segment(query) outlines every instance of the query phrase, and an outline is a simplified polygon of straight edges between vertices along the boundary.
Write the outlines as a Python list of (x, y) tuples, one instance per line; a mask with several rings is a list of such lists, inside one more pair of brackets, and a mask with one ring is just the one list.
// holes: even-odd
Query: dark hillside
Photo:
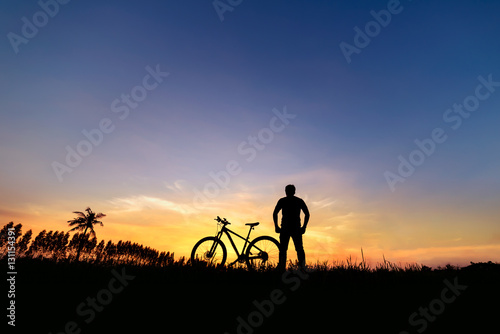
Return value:
[(272, 272), (250, 272), (240, 269), (224, 269), (196, 268), (183, 264), (174, 264), (161, 268), (142, 266), (107, 266), (84, 263), (57, 263), (49, 260), (19, 259), (16, 293), (17, 316), (16, 321), (18, 330), (42, 333), (146, 333), (150, 332), (259, 333), (274, 333), (278, 332), (299, 333), (335, 332), (349, 328), (350, 333), (382, 332), (387, 333), (460, 333), (467, 329), (486, 330), (494, 323), (499, 310), (498, 303), (500, 296), (500, 265), (476, 264), (462, 269), (452, 268), (433, 270), (428, 268), (401, 270), (346, 268), (327, 268), (320, 266), (307, 272), (289, 271), (283, 274)]

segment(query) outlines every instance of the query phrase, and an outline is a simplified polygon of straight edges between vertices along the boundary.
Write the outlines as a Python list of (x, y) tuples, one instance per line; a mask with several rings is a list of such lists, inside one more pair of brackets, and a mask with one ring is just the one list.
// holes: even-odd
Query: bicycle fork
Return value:
[(213, 243), (207, 255), (208, 258), (212, 258), (214, 256), (218, 243), (222, 241), (220, 239), (222, 232), (219, 232), (216, 237), (216, 239)]

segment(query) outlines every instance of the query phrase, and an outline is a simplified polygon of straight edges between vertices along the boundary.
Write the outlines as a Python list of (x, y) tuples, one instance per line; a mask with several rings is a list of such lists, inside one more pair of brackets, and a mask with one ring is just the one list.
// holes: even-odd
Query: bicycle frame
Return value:
[[(223, 225), (222, 229), (218, 232), (216, 238), (221, 241), (222, 234), (225, 233), (229, 240), (233, 248), (237, 255), (237, 260), (235, 261), (242, 260), (245, 253), (246, 248), (249, 243), (249, 237), (251, 232), (254, 228), (255, 227), (250, 227), (247, 237), (245, 238), (233, 231), (226, 227), (226, 225)], [(240, 254), (230, 234), (231, 233), (240, 238), (241, 239), (245, 240), (245, 243)], [(213, 247), (216, 246), (215, 242)], [(214, 250), (209, 251), (212, 253), (213, 251)]]

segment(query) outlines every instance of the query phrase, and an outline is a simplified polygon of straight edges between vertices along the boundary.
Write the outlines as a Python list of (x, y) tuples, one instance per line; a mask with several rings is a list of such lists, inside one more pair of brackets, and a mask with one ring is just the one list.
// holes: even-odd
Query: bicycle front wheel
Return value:
[(194, 247), (191, 254), (191, 262), (194, 264), (203, 264), (209, 266), (223, 266), (226, 260), (227, 256), (227, 251), (225, 245), (220, 240), (215, 237), (206, 237), (197, 242), (197, 243)]
[(247, 266), (249, 270), (261, 269), (274, 268), (278, 265), (279, 261), (279, 242), (274, 238), (267, 236), (262, 236), (253, 240), (248, 247), (246, 254), (246, 258)]

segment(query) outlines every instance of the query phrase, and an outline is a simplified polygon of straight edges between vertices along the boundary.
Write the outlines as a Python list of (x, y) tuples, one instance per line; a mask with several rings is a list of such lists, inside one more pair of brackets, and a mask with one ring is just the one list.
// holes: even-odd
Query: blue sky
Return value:
[[(22, 37), (23, 17), (31, 21), (42, 9), (36, 1), (4, 2), (0, 27), (4, 35), (1, 49), (0, 110), (1, 200), (0, 215), (5, 222), (14, 220), (36, 229), (65, 229), (72, 212), (90, 205), (93, 210), (108, 213), (109, 224), (97, 234), (111, 239), (128, 238), (162, 249), (186, 254), (199, 237), (213, 233), (212, 216), (227, 216), (237, 221), (262, 221), (262, 233), (272, 233), (271, 212), (286, 183), (296, 183), (298, 195), (312, 202), (309, 247), (316, 258), (339, 258), (362, 247), (371, 250), (375, 261), (384, 253), (402, 261), (467, 261), (460, 252), (479, 260), (500, 259), (497, 203), (500, 198), (499, 86), (454, 130), (442, 119), (445, 111), (475, 93), (481, 77), (500, 82), (498, 1), (363, 1), (243, 1), (220, 19), (211, 1), (74, 1), (58, 5), (59, 9), (26, 44), (19, 44), (17, 54), (7, 35), (12, 32)], [(435, 128), (442, 128), (447, 136), (404, 183), (397, 183), (393, 192), (384, 177), (386, 171), (397, 173), (400, 155), (406, 159), (417, 148), (414, 141), (428, 139)], [(98, 128), (101, 119), (109, 119), (114, 127), (71, 173), (64, 173), (61, 183), (52, 167), (54, 160), (64, 165), (67, 145), (74, 149), (85, 137), (81, 131)], [(169, 73), (123, 120), (111, 108), (112, 102), (143, 84), (147, 67)], [(374, 18), (370, 12), (385, 10), (390, 6), (399, 11), (348, 63), (339, 45), (343, 42), (355, 45), (355, 26), (363, 30)], [(272, 137), (249, 163), (237, 147), (268, 127), (276, 111), (285, 110), (296, 117)], [(202, 191), (213, 180), (209, 174), (224, 171), (229, 161), (236, 161), (242, 170), (201, 209), (194, 204), (195, 189)]]

